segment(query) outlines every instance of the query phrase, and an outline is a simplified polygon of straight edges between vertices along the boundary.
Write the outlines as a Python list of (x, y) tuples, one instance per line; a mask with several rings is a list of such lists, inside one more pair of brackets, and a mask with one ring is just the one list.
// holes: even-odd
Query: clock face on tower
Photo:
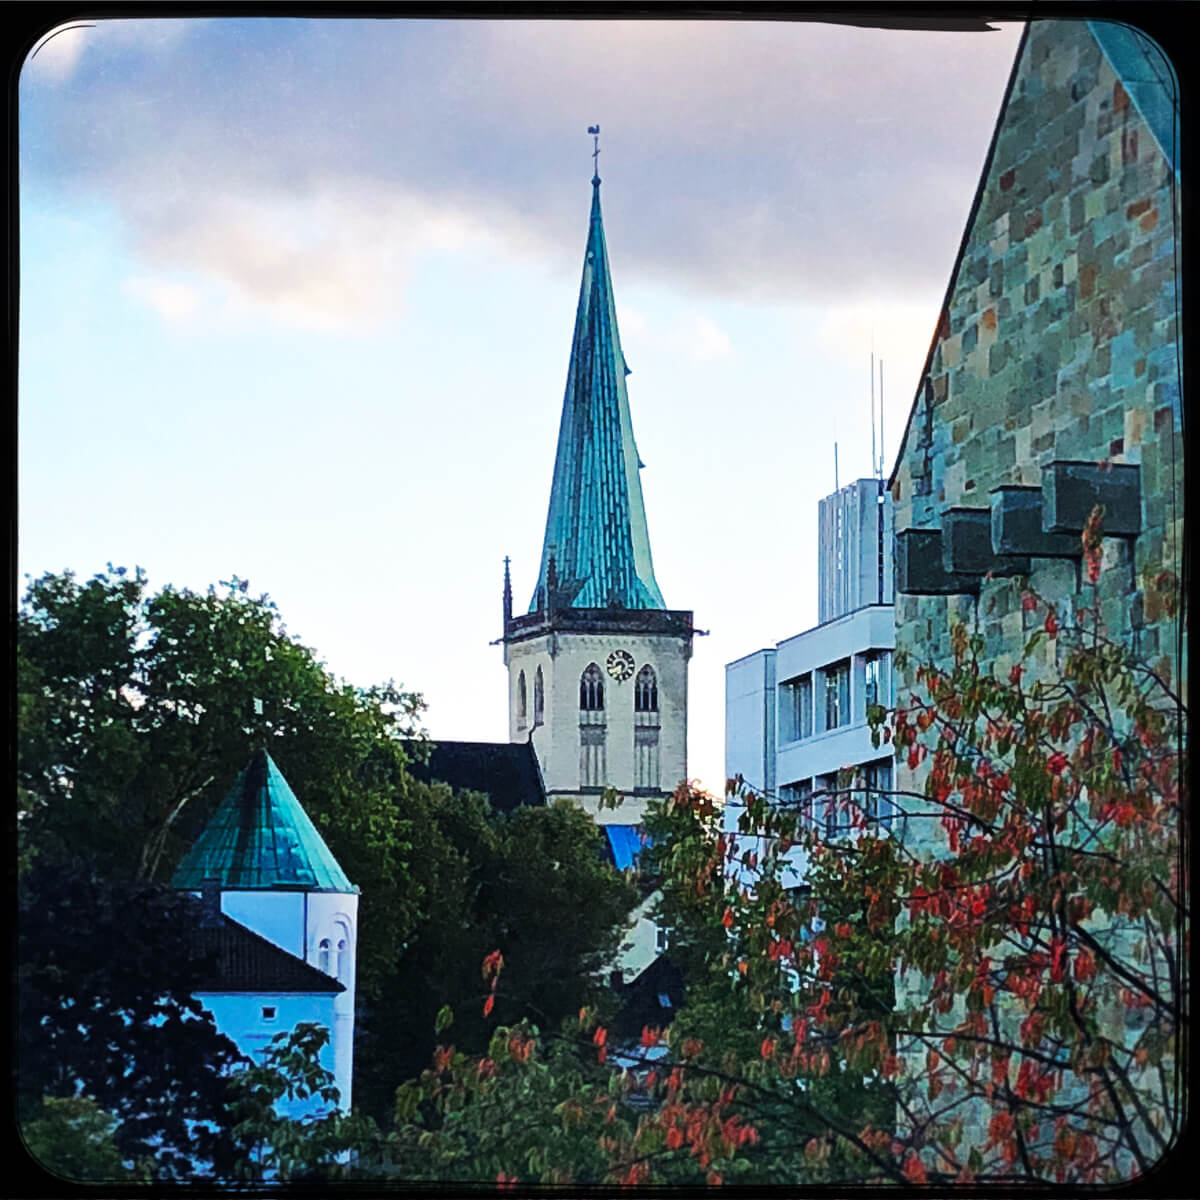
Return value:
[(608, 674), (617, 681), (624, 681), (632, 676), (635, 665), (634, 657), (626, 650), (620, 649), (612, 652), (607, 656), (606, 665)]

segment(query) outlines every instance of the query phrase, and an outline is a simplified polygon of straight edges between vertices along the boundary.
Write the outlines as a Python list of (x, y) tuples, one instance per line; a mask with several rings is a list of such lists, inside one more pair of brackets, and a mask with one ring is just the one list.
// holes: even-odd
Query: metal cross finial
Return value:
[(592, 155), (594, 163), (593, 184), (598, 184), (600, 180), (598, 173), (598, 156), (600, 152), (598, 146), (598, 137), (600, 130), (599, 125), (592, 125), (588, 127), (588, 133), (594, 137), (594, 150)]

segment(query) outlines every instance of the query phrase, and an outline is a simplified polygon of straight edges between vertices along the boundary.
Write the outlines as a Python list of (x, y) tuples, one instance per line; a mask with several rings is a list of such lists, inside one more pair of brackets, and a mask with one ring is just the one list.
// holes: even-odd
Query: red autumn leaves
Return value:
[(489, 1016), (493, 1009), (495, 1001), (495, 994), (500, 972), (503, 966), (503, 957), (498, 949), (488, 954), (484, 959), (482, 965), (482, 973), (485, 983), (490, 981), (489, 990), (483, 1006), (483, 1017)]

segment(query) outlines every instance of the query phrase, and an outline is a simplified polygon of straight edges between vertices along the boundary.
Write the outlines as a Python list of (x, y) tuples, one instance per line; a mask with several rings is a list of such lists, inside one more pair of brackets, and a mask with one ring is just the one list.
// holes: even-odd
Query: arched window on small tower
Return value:
[(650, 665), (646, 664), (638, 674), (635, 682), (634, 701), (635, 712), (643, 713), (658, 712), (657, 682), (655, 672)]
[(580, 788), (591, 791), (602, 790), (606, 782), (606, 729), (604, 707), (604, 686), (602, 672), (594, 661), (583, 672), (580, 678)]
[(544, 724), (544, 685), (542, 669), (540, 665), (535, 670), (533, 693), (533, 721), (535, 726)]
[(322, 938), (319, 943), (318, 948), (318, 966), (321, 971), (326, 974), (331, 974), (332, 963), (331, 962), (331, 940), (328, 938)]
[(343, 984), (348, 983), (350, 962), (348, 937), (344, 936), (337, 941), (337, 969), (336, 976)]
[(523, 669), (519, 674), (517, 684), (516, 710), (517, 714), (517, 725), (522, 728), (526, 724), (527, 708), (527, 697), (526, 678)]
[(650, 664), (645, 664), (636, 677), (634, 691), (634, 778), (635, 792), (654, 793), (660, 790), (660, 723), (656, 673)]
[(604, 710), (604, 688), (603, 677), (599, 667), (593, 662), (583, 671), (580, 682), (580, 712), (598, 712)]

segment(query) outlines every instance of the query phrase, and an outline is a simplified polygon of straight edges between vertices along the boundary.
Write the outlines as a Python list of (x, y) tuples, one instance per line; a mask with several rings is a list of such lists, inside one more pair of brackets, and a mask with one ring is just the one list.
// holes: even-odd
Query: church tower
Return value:
[(219, 1028), (246, 1053), (265, 1047), (270, 1036), (300, 1020), (314, 1020), (328, 1026), (331, 1037), (322, 1061), (333, 1074), (343, 1112), (351, 1108), (359, 890), (349, 880), (269, 754), (258, 748), (174, 874), (171, 886), (214, 898), (220, 913), (299, 960), (329, 978), (334, 994), (330, 1010), (304, 1007), (320, 1000), (300, 994), (280, 1005), (273, 995), (268, 1005), (258, 1006), (242, 997), (206, 996)]
[[(629, 826), (640, 822), (647, 799), (671, 792), (686, 775), (687, 688), (693, 631), (691, 611), (668, 610), (654, 575), (626, 384), (629, 373), (621, 348), (600, 205), (600, 178), (594, 173), (589, 229), (537, 583), (527, 613), (513, 616), (511, 579), (505, 562), (503, 647), (509, 676), (509, 740), (533, 742), (549, 799), (567, 797), (582, 805), (599, 823)], [(599, 810), (600, 795), (611, 785), (625, 798), (620, 808)]]

